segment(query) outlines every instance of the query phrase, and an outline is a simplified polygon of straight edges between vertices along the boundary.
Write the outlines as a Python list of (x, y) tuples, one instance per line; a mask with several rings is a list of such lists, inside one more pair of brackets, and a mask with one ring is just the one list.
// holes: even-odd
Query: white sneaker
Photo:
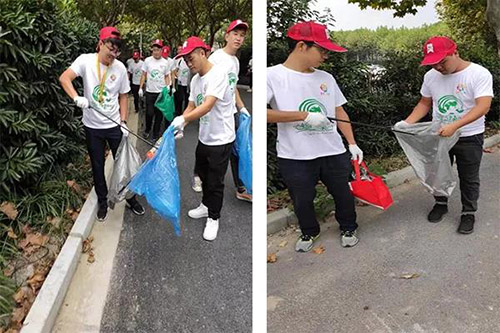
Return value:
[(202, 192), (202, 182), (199, 176), (194, 176), (192, 182), (192, 189), (196, 192)]
[(196, 208), (188, 211), (188, 216), (192, 218), (197, 219), (201, 218), (208, 217), (208, 208), (202, 203)]
[(217, 218), (216, 220), (209, 218), (208, 217), (206, 223), (205, 228), (203, 234), (203, 238), (208, 241), (212, 241), (216, 239), (219, 226), (219, 221)]

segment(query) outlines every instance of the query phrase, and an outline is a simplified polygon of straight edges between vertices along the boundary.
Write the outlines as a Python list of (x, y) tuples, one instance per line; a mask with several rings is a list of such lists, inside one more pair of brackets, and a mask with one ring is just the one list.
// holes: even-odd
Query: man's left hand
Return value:
[(453, 135), (455, 133), (458, 128), (453, 124), (448, 124), (442, 126), (439, 131), (439, 135), (443, 137), (449, 137)]
[(358, 144), (350, 144), (348, 147), (350, 152), (352, 156), (351, 157), (352, 160), (357, 160), (358, 164), (361, 164), (363, 160), (363, 153), (361, 149), (356, 145)]
[(246, 108), (247, 107), (243, 107), (238, 111), (241, 113), (245, 114), (250, 117), (250, 113), (249, 112)]

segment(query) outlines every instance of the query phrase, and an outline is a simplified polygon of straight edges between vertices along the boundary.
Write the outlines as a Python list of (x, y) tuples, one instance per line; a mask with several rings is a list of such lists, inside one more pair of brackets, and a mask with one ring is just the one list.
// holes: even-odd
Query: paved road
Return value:
[[(477, 214), (478, 222), (472, 235), (463, 235), (456, 232), (460, 209), (459, 191), (455, 191), (450, 202), (450, 211), (442, 222), (436, 224), (426, 223), (426, 214), (434, 202), (417, 181), (402, 185), (392, 190), (395, 203), (386, 213), (371, 207), (358, 207), (361, 241), (355, 248), (345, 249), (340, 246), (338, 226), (332, 218), (322, 225), (322, 235), (316, 245), (324, 245), (324, 254), (298, 254), (293, 249), (298, 233), (291, 229), (268, 238), (268, 253), (277, 253), (277, 263), (267, 265), (268, 277), (268, 333), (287, 332), (347, 332), (352, 333), (363, 332), (500, 332), (500, 263), (499, 258), (500, 236), (500, 150), (497, 146), (496, 153), (484, 155), (481, 171), (481, 189), (480, 210)], [(415, 273), (420, 276), (411, 279), (400, 278)]]
[[(194, 155), (198, 130), (197, 124), (191, 124), (185, 129), (185, 138), (177, 142), (177, 152), (181, 187), (184, 234), (180, 237), (175, 236), (169, 223), (162, 219), (147, 206), (146, 216), (138, 217), (127, 210), (114, 263), (112, 279), (101, 324), (101, 332), (251, 332), (251, 301), (252, 233), (251, 204), (237, 200), (230, 171), (226, 175), (224, 201), (218, 237), (213, 243), (202, 240), (205, 220), (194, 220), (187, 217), (187, 211), (199, 205), (202, 195), (192, 191), (190, 183), (194, 161)], [(251, 95), (240, 89), (247, 106), (251, 106)], [(145, 155), (146, 147), (139, 143), (139, 152)]]

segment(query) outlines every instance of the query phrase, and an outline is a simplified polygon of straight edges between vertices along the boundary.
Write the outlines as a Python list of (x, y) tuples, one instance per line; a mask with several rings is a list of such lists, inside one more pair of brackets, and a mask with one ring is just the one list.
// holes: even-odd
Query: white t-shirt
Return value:
[[(118, 123), (120, 122), (119, 94), (125, 94), (130, 91), (130, 87), (126, 68), (124, 64), (116, 59), (112, 63), (108, 68), (99, 62), (101, 79), (106, 71), (106, 75), (103, 95), (104, 99), (102, 104), (98, 101), (100, 82), (97, 73), (97, 53), (80, 55), (69, 67), (79, 76), (83, 78), (84, 91), (84, 95), (89, 101), (90, 105), (96, 108)], [(83, 109), (83, 124), (89, 128), (102, 129), (118, 126), (92, 108)]]
[[(280, 64), (267, 69), (267, 101), (274, 110), (286, 111), (320, 112), (329, 117), (335, 117), (335, 108), (347, 102), (332, 75), (324, 71), (315, 69), (313, 73), (303, 73), (292, 70)], [(320, 157), (343, 154), (346, 150), (335, 123), (326, 122), (318, 127), (312, 127), (303, 121), (278, 123), (277, 151), (278, 157), (297, 160), (310, 160)]]
[(189, 81), (190, 70), (189, 69), (183, 58), (176, 59), (175, 68), (178, 70), (177, 75), (178, 80), (178, 84), (183, 86), (187, 86)]
[(142, 67), (142, 71), (147, 73), (146, 92), (155, 93), (160, 93), (165, 85), (165, 76), (170, 75), (172, 63), (161, 57), (160, 59), (155, 59), (152, 55), (151, 57), (146, 58), (144, 62)]
[(215, 65), (203, 76), (196, 74), (191, 81), (189, 101), (194, 102), (195, 106), (201, 105), (207, 96), (215, 96), (217, 100), (212, 109), (199, 120), (199, 139), (203, 144), (211, 146), (228, 144), (235, 140), (235, 128), (233, 112), (233, 101), (231, 89), (229, 89), (228, 78), (225, 68)]
[(126, 65), (127, 69), (129, 69), (131, 64), (135, 62), (133, 58), (129, 58), (128, 60), (127, 58)]
[(140, 60), (136, 63), (135, 61), (128, 66), (128, 72), (132, 74), (132, 84), (137, 85), (139, 85), (142, 74), (142, 67), (144, 62), (141, 60)]
[(237, 57), (233, 55), (227, 54), (223, 49), (219, 49), (210, 55), (208, 59), (212, 64), (217, 65), (221, 65), (226, 71), (228, 73), (229, 85), (233, 95), (233, 105), (234, 103), (233, 113), (237, 113), (235, 92), (237, 84), (239, 77), (238, 78), (240, 68), (239, 61)]
[[(475, 100), (477, 98), (487, 96), (493, 96), (493, 84), (491, 73), (485, 68), (472, 62), (468, 67), (456, 73), (445, 75), (436, 70), (432, 69), (425, 74), (421, 90), (421, 96), (432, 98), (433, 104), (433, 121), (448, 124), (460, 119), (465, 115), (476, 105)], [(462, 127), (460, 136), (465, 137), (483, 133), (485, 129), (485, 117), (483, 116), (472, 122)]]

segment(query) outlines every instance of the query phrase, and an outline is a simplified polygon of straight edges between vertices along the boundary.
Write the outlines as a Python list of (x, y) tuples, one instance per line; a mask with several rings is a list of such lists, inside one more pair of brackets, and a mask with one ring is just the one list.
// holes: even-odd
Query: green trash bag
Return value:
[(159, 109), (163, 114), (167, 121), (172, 121), (175, 113), (175, 109), (174, 98), (173, 93), (170, 93), (170, 87), (164, 87), (162, 90), (155, 103), (155, 107)]

